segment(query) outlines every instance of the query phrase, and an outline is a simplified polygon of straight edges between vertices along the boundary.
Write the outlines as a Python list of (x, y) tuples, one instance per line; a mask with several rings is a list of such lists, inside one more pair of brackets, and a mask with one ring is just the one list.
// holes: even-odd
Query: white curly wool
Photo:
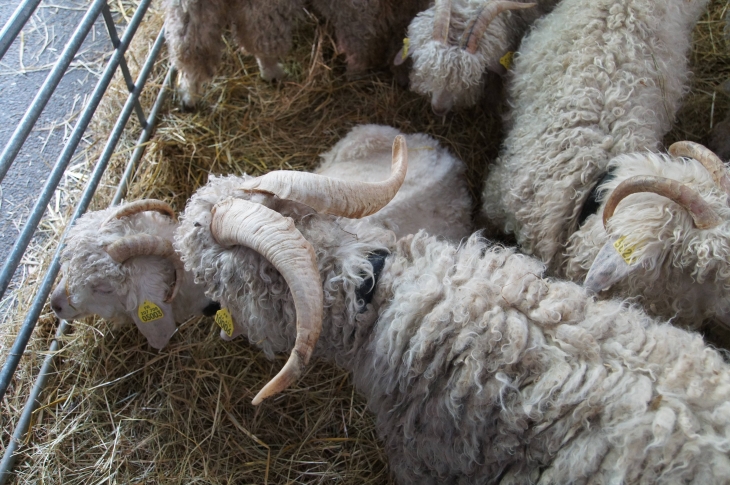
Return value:
[[(730, 324), (730, 210), (727, 203), (727, 195), (715, 183), (710, 174), (698, 161), (653, 153), (639, 153), (618, 156), (608, 164), (614, 177), (600, 187), (603, 201), (595, 215), (591, 215), (569, 239), (566, 251), (565, 276), (576, 281), (583, 281), (602, 247), (608, 242), (623, 237), (623, 246), (631, 250), (629, 274), (613, 285), (603, 296), (635, 296), (651, 313), (673, 319), (673, 322), (688, 326), (699, 325), (705, 318), (717, 318)], [(606, 230), (601, 218), (607, 197), (619, 183), (633, 176), (654, 176), (668, 178), (695, 189), (720, 217), (721, 225), (706, 229), (696, 229), (689, 212), (669, 199), (652, 193), (641, 193), (630, 195), (619, 204)]]
[(688, 81), (687, 56), (693, 27), (707, 4), (707, 0), (563, 0), (553, 12), (539, 20), (521, 45), (509, 82), (511, 105), (508, 133), (497, 161), (491, 168), (483, 190), (484, 211), (488, 219), (507, 233), (514, 233), (521, 247), (549, 264), (550, 269), (559, 270), (565, 262), (563, 251), (569, 236), (577, 229), (578, 217), (590, 191), (606, 171), (609, 161), (619, 154), (658, 149), (663, 135), (669, 128)]
[(384, 180), (390, 175), (393, 139), (400, 134), (404, 134), (408, 148), (408, 171), (404, 182), (397, 194), (384, 208), (366, 219), (390, 229), (399, 237), (416, 233), (420, 228), (430, 234), (444, 237), (452, 241), (458, 241), (471, 233), (471, 221), (472, 201), (468, 191), (464, 164), (430, 136), (423, 134), (406, 135), (392, 127), (381, 125), (360, 125), (355, 127), (329, 151), (321, 155), (322, 163), (315, 173), (338, 179), (371, 182)]
[(525, 31), (537, 18), (551, 10), (558, 0), (539, 0), (519, 3), (537, 3), (534, 8), (503, 12), (492, 21), (480, 41), (478, 50), (473, 54), (466, 51), (459, 42), (471, 19), (475, 18), (479, 10), (490, 2), (483, 0), (454, 0), (452, 4), (447, 44), (434, 40), (434, 13), (437, 7), (433, 6), (417, 15), (408, 26), (408, 55), (413, 61), (410, 77), (410, 90), (432, 99), (432, 105), (436, 114), (443, 114), (453, 107), (473, 106), (479, 101), (485, 88), (483, 75), (487, 70), (502, 75), (505, 71), (505, 66), (499, 62), (507, 53), (516, 49)]
[[(123, 263), (115, 262), (104, 248), (124, 237), (145, 234), (159, 236), (171, 242), (178, 223), (158, 213), (146, 212), (112, 220), (100, 227), (109, 216), (117, 211), (119, 207), (111, 207), (105, 210), (90, 212), (78, 219), (67, 235), (61, 258), (62, 266), (60, 279), (51, 296), (51, 305), (59, 318), (70, 320), (96, 315), (119, 324), (136, 324), (152, 346), (158, 348), (164, 347), (174, 332), (177, 323), (181, 323), (193, 316), (201, 315), (204, 309), (212, 303), (204, 294), (204, 289), (194, 283), (192, 274), (187, 272), (183, 276), (176, 298), (170, 303), (166, 301), (175, 278), (174, 268), (170, 261), (157, 256), (137, 256)], [(154, 321), (140, 321), (139, 310), (146, 300), (151, 303), (160, 311)]]
[[(295, 315), (290, 293), (281, 275), (259, 255), (244, 247), (221, 248), (209, 234), (211, 206), (230, 195), (262, 203), (290, 218), (316, 251), (324, 293), (323, 329), (314, 352), (352, 372), (356, 388), (367, 397), (396, 480), (401, 484), (488, 483), (727, 483), (730, 477), (730, 369), (718, 352), (706, 346), (700, 336), (651, 319), (641, 310), (618, 301), (597, 301), (577, 284), (545, 278), (543, 262), (487, 242), (476, 234), (459, 247), (422, 233), (393, 242), (393, 233), (379, 226), (313, 213), (305, 207), (269, 196), (236, 193), (240, 178), (217, 178), (196, 193), (187, 205), (175, 243), (187, 267), (212, 296), (230, 308), (250, 341), (270, 355), (291, 350), (295, 336)], [(390, 250), (371, 304), (363, 305), (354, 294), (373, 270), (367, 256), (380, 249)]]

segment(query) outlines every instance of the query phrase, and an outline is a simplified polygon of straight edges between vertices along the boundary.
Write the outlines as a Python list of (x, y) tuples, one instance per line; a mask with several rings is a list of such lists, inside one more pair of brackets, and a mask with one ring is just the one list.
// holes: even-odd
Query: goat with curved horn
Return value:
[[(183, 265), (177, 257), (170, 242), (161, 237), (142, 234), (125, 237), (107, 246), (106, 250), (114, 260), (120, 264), (135, 256), (152, 255), (170, 259), (175, 269), (175, 282), (169, 297), (165, 301), (169, 303), (177, 296), (184, 272)], [(127, 203), (121, 206), (104, 220), (100, 227), (103, 227), (112, 220), (130, 216), (139, 213), (149, 211), (156, 211), (175, 220), (175, 212), (169, 204), (163, 201), (155, 199), (142, 199)]]
[(606, 203), (603, 214), (604, 228), (612, 216), (619, 202), (629, 195), (642, 192), (651, 192), (669, 198), (689, 212), (697, 228), (706, 229), (718, 226), (722, 221), (715, 211), (705, 202), (697, 191), (685, 185), (673, 180), (661, 177), (651, 176), (634, 176), (625, 180), (614, 189)]
[(280, 198), (295, 201), (306, 205), (321, 213), (352, 218), (361, 218), (375, 213), (389, 203), (396, 194), (404, 181), (407, 169), (407, 148), (405, 138), (398, 134), (393, 143), (391, 174), (385, 181), (372, 183), (366, 182), (345, 181), (305, 172), (285, 171), (272, 172), (243, 183), (242, 190), (275, 195)]
[(155, 199), (142, 199), (125, 204), (120, 207), (106, 219), (102, 222), (101, 227), (113, 220), (147, 211), (155, 211), (168, 216), (174, 221), (175, 219), (175, 212), (168, 203)]
[(444, 44), (448, 44), (448, 37), (450, 20), (452, 4), (452, 0), (436, 0), (435, 5), (433, 32), (433, 40)]
[(140, 256), (156, 256), (167, 259), (173, 264), (175, 271), (175, 282), (169, 297), (164, 301), (169, 303), (176, 297), (184, 274), (184, 268), (182, 263), (177, 256), (171, 242), (163, 237), (146, 234), (136, 234), (121, 238), (107, 246), (105, 249), (112, 259), (121, 264), (133, 257)]
[(707, 170), (711, 175), (715, 184), (727, 194), (728, 198), (728, 205), (730, 205), (730, 177), (728, 177), (725, 165), (717, 155), (703, 145), (688, 141), (682, 141), (672, 144), (669, 148), (669, 153), (674, 156), (682, 156), (692, 158), (700, 162)]
[(229, 198), (217, 204), (212, 210), (211, 233), (216, 241), (224, 247), (243, 245), (256, 251), (274, 266), (284, 278), (291, 292), (297, 316), (295, 345), (287, 362), (280, 372), (254, 397), (252, 404), (257, 405), (267, 398), (287, 388), (301, 376), (304, 366), (309, 362), (322, 327), (323, 303), (323, 291), (314, 251), (311, 245), (296, 228), (292, 220), (262, 205), (241, 199)]
[(476, 53), (481, 39), (484, 35), (490, 23), (501, 13), (508, 10), (528, 9), (536, 6), (536, 3), (523, 3), (508, 1), (493, 1), (482, 6), (476, 16), (470, 21), (461, 38), (460, 42), (460, 46), (472, 54)]

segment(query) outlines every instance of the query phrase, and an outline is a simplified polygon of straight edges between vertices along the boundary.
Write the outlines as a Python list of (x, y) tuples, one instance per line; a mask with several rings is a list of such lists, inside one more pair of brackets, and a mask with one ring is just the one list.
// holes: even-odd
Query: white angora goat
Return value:
[(218, 306), (206, 297), (202, 288), (194, 283), (192, 275), (183, 271), (183, 267), (172, 246), (173, 233), (178, 227), (172, 208), (162, 201), (142, 200), (121, 206), (88, 213), (79, 219), (68, 234), (62, 256), (61, 277), (51, 296), (51, 307), (60, 319), (73, 320), (96, 314), (120, 324), (133, 322), (145, 336), (152, 347), (159, 349), (164, 348), (176, 330), (176, 322), (181, 323), (193, 316), (216, 311)]
[(431, 98), (433, 111), (438, 115), (443, 115), (455, 106), (470, 106), (476, 104), (483, 94), (487, 71), (503, 76), (509, 66), (512, 53), (517, 47), (527, 28), (539, 17), (551, 10), (558, 0), (535, 0), (535, 2), (494, 0), (436, 0), (435, 5), (417, 15), (411, 22), (403, 48), (394, 61), (397, 66), (409, 57), (414, 61), (410, 75), (410, 90)]
[(566, 276), (576, 281), (584, 281), (587, 287), (597, 292), (610, 288), (609, 296), (638, 296), (650, 312), (689, 326), (698, 325), (706, 318), (716, 318), (730, 327), (730, 179), (722, 161), (702, 145), (688, 142), (677, 142), (668, 149), (675, 157), (648, 152), (623, 155), (611, 161), (609, 168), (612, 177), (597, 189), (603, 200), (597, 214), (589, 216), (579, 230), (570, 237), (567, 249)]
[[(177, 328), (175, 323), (181, 323), (193, 316), (215, 313), (219, 305), (205, 297), (203, 287), (194, 284), (192, 273), (184, 271), (172, 248), (173, 234), (178, 226), (171, 206), (160, 201), (141, 200), (119, 207), (89, 213), (80, 218), (66, 239), (61, 278), (51, 297), (51, 306), (59, 317), (70, 320), (95, 314), (120, 323), (133, 321), (156, 349), (164, 347)], [(423, 228), (432, 234), (456, 240), (469, 235), (471, 200), (467, 190), (463, 164), (426, 134), (404, 135), (412, 143), (411, 168), (401, 190), (386, 208), (364, 219), (403, 234)], [(395, 128), (375, 125), (364, 125), (355, 128), (331, 150), (323, 155), (324, 165), (319, 169), (322, 174), (370, 182), (386, 179), (390, 164), (392, 139), (400, 133)], [(177, 277), (176, 287), (181, 295), (176, 298), (168, 297), (169, 285)], [(222, 338), (233, 337), (221, 331)]]
[(554, 11), (539, 20), (521, 45), (508, 86), (512, 109), (509, 119), (509, 131), (497, 160), (490, 170), (483, 194), (486, 217), (506, 232), (514, 234), (523, 249), (548, 263), (551, 269), (559, 269), (564, 263), (563, 250), (568, 238), (577, 228), (582, 209), (592, 189), (607, 171), (608, 162), (617, 155), (658, 149), (663, 136), (669, 129), (688, 80), (687, 58), (692, 30), (708, 0), (563, 0)]
[[(364, 189), (326, 180), (275, 172), (261, 178), (218, 178), (199, 190), (187, 205), (175, 243), (188, 270), (238, 319), (250, 341), (262, 347), (268, 355), (293, 350), (285, 385), (291, 383), (312, 352), (351, 371), (358, 390), (367, 396), (396, 479), (403, 484), (480, 483), (727, 483), (730, 478), (730, 369), (718, 352), (706, 346), (699, 335), (653, 320), (642, 311), (618, 301), (597, 301), (579, 285), (544, 277), (544, 263), (488, 242), (475, 235), (459, 247), (421, 233), (393, 242), (392, 232), (365, 222), (357, 223), (335, 214), (361, 215), (382, 204), (396, 184)], [(406, 147), (396, 139), (394, 180), (400, 176)]]
[[(563, 0), (554, 11), (539, 20), (521, 45), (508, 85), (512, 106), (509, 132), (499, 156), (488, 176), (483, 194), (485, 216), (496, 226), (509, 233), (513, 233), (524, 250), (539, 257), (558, 275), (565, 275), (568, 265), (570, 277), (582, 279), (576, 264), (587, 270), (586, 252), (596, 254), (606, 241), (587, 234), (589, 215), (600, 203), (591, 193), (608, 197), (615, 184), (605, 183), (611, 161), (613, 173), (656, 174), (658, 169), (645, 155), (615, 158), (621, 155), (659, 150), (663, 135), (667, 132), (688, 84), (687, 54), (694, 25), (705, 9), (708, 0), (672, 0), (661, 2), (650, 0)], [(726, 286), (727, 276), (702, 274), (703, 256), (698, 259), (682, 248), (669, 246), (683, 238), (676, 236), (663, 239), (653, 253), (657, 259), (643, 261), (649, 272), (634, 272), (632, 279), (646, 277), (645, 287), (654, 286), (657, 295), (672, 285), (686, 289), (697, 271), (700, 286), (715, 280)], [(634, 218), (631, 239), (643, 238), (653, 231), (656, 239), (670, 231), (669, 226), (653, 225), (636, 211), (623, 212), (621, 219)], [(668, 168), (674, 179), (693, 186), (695, 164), (690, 163), (684, 176), (678, 173), (679, 168)], [(655, 282), (657, 268), (683, 267), (683, 283), (676, 283), (677, 271), (667, 272)], [(648, 298), (649, 308), (658, 311), (665, 319), (675, 315), (668, 305), (655, 304)], [(573, 233), (575, 244), (598, 244), (596, 249), (565, 248)], [(690, 320), (703, 312), (699, 299), (692, 313), (684, 313)], [(690, 226), (673, 220), (671, 227), (681, 230)], [(693, 258), (701, 266), (696, 268), (688, 263)], [(603, 185), (607, 190), (596, 191), (596, 185)], [(687, 241), (700, 241), (691, 237)]]

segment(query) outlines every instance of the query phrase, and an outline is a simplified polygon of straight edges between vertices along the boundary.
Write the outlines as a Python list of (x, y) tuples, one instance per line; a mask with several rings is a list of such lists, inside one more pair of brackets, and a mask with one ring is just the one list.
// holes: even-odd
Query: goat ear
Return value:
[(137, 279), (138, 285), (132, 290), (135, 298), (130, 298), (128, 310), (132, 319), (137, 327), (147, 339), (149, 344), (156, 349), (163, 349), (177, 329), (171, 303), (164, 302), (170, 290), (169, 283), (165, 281), (160, 272), (154, 269), (143, 270)]
[(405, 42), (406, 39), (404, 39), (404, 44), (398, 52), (395, 57), (393, 61), (394, 66), (399, 66), (404, 63), (409, 56), (410, 54)]
[(622, 242), (623, 238), (618, 238), (614, 237), (604, 244), (596, 257), (589, 270), (584, 283), (585, 287), (597, 293), (607, 288), (626, 277), (640, 266), (636, 261), (631, 259), (631, 255), (632, 251), (622, 246)]

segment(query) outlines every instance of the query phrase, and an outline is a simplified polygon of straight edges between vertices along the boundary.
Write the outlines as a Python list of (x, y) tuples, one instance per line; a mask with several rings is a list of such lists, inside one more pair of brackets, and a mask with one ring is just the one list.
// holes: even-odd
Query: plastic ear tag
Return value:
[(233, 323), (232, 318), (229, 312), (226, 308), (222, 308), (216, 312), (214, 319), (215, 323), (230, 337), (233, 335), (234, 327)]
[(147, 323), (153, 321), (163, 318), (164, 315), (160, 307), (146, 299), (138, 308), (138, 317), (143, 323)]
[(513, 64), (514, 52), (510, 51), (500, 58), (499, 62), (506, 70), (510, 70)]
[(410, 45), (410, 39), (407, 37), (403, 39), (403, 43), (402, 56), (401, 54), (402, 60), (408, 59), (407, 58)]
[(626, 236), (622, 236), (614, 242), (613, 245), (616, 250), (626, 263), (630, 265), (635, 262), (635, 258), (632, 257), (634, 252), (636, 248), (635, 246), (630, 246), (625, 243)]

